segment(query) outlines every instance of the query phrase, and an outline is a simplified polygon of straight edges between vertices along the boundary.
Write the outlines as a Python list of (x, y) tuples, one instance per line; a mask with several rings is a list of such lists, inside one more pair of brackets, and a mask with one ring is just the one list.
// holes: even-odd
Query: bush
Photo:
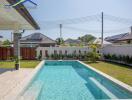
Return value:
[(105, 54), (104, 57), (105, 59), (109, 59), (109, 61), (112, 57), (112, 55), (110, 54)]
[(130, 58), (130, 64), (132, 64), (132, 55)]
[(121, 55), (119, 55), (119, 59), (117, 60), (122, 61), (123, 61), (123, 56)]
[(87, 55), (89, 61), (96, 62), (100, 57), (100, 55), (98, 53), (94, 52), (89, 52)]
[(113, 55), (109, 54), (104, 54), (104, 58), (110, 60), (119, 61), (123, 61), (125, 63), (132, 64), (132, 56), (130, 57), (129, 55), (125, 56), (126, 55), (120, 55), (118, 56), (114, 54)]

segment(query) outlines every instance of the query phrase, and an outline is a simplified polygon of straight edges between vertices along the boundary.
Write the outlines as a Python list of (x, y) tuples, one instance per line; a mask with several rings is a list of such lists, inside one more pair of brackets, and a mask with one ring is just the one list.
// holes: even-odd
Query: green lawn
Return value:
[(86, 61), (83, 63), (86, 63), (91, 66), (109, 75), (123, 82), (132, 86), (132, 67), (127, 66), (123, 65), (116, 64), (112, 63), (104, 62), (90, 63)]
[[(19, 63), (21, 64), (21, 68), (34, 68), (38, 65), (40, 61), (32, 60), (23, 60)], [(0, 68), (14, 68), (14, 64), (16, 64), (14, 62), (0, 61)]]

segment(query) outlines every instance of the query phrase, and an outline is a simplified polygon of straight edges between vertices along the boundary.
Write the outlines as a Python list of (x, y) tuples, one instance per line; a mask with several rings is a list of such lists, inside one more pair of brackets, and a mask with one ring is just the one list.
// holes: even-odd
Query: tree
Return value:
[(96, 62), (96, 59), (97, 61), (100, 57), (100, 55), (101, 54), (97, 53), (97, 45), (93, 44), (90, 46), (92, 48), (92, 52), (90, 52), (87, 54), (88, 58), (88, 60), (93, 61), (91, 62)]
[(57, 45), (65, 44), (64, 43), (64, 39), (62, 38), (57, 38), (56, 41)]
[(4, 41), (3, 41), (2, 45), (5, 46), (10, 46), (11, 44), (11, 43), (8, 39)]
[(78, 40), (81, 40), (81, 42), (90, 43), (88, 42), (95, 40), (93, 39), (97, 39), (93, 36), (91, 35), (85, 35), (83, 36), (78, 38)]

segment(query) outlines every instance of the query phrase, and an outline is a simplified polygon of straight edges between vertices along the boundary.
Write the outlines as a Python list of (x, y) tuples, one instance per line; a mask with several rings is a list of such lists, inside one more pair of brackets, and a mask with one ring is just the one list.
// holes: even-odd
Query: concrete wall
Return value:
[(56, 50), (58, 55), (61, 50), (63, 55), (64, 53), (65, 55), (65, 51), (67, 51), (67, 54), (73, 54), (76, 49), (76, 54), (79, 54), (79, 49), (81, 52), (81, 54), (87, 53), (91, 51), (91, 49), (87, 47), (38, 47), (37, 50), (37, 57), (40, 53), (41, 50), (42, 52), (42, 58), (45, 58), (46, 54), (45, 56), (45, 51), (48, 51), (48, 55), (54, 54), (54, 50), (55, 52)]
[(128, 55), (132, 56), (132, 45), (111, 45), (103, 47), (102, 52), (104, 54), (110, 54), (123, 55)]

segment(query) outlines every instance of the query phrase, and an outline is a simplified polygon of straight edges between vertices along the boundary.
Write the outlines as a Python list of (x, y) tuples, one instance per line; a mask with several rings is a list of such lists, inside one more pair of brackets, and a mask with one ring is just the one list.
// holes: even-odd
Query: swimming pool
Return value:
[(32, 99), (39, 100), (86, 100), (105, 99), (132, 99), (132, 93), (130, 92), (118, 85), (109, 80), (98, 73), (89, 68), (77, 61), (46, 61), (45, 63), (27, 87), (20, 95), (20, 97), (24, 98), (24, 100), (28, 100)]

